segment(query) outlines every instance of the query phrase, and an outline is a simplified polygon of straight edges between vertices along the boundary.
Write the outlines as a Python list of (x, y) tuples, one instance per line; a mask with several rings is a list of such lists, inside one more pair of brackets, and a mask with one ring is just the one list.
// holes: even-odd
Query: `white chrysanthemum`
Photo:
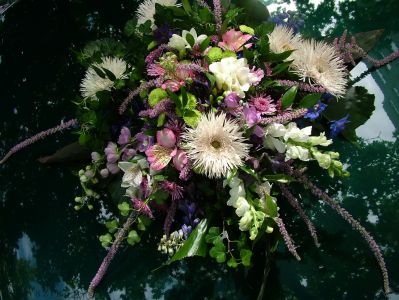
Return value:
[(139, 6), (136, 12), (137, 23), (138, 25), (143, 24), (148, 21), (151, 21), (152, 25), (152, 28), (155, 29), (156, 27), (154, 23), (155, 19), (154, 18), (156, 11), (155, 4), (159, 4), (163, 6), (178, 6), (177, 4), (177, 0), (144, 0)]
[(336, 96), (341, 96), (345, 94), (347, 81), (347, 70), (342, 59), (339, 56), (334, 47), (329, 45), (324, 42), (320, 42), (312, 40), (307, 40), (302, 42), (301, 47), (296, 51), (293, 54), (294, 61), (292, 65), (294, 72), (298, 74), (303, 81), (307, 81), (312, 84), (316, 84), (322, 86), (330, 93)]
[[(81, 83), (81, 87), (80, 89), (81, 93), (84, 98), (91, 98), (96, 99), (96, 93), (100, 91), (107, 90), (111, 90), (114, 84), (114, 82), (107, 77), (103, 78), (97, 74), (95, 70), (90, 66), (86, 72), (85, 76)], [(125, 73), (128, 67), (127, 63), (123, 60), (118, 58), (108, 57), (104, 57), (101, 64), (94, 64), (94, 66), (100, 69), (104, 68), (112, 72), (117, 79), (124, 79), (128, 77)]]
[(209, 66), (209, 70), (215, 75), (218, 88), (227, 92), (234, 92), (241, 98), (245, 97), (245, 92), (249, 90), (252, 85), (259, 81), (258, 76), (249, 69), (246, 58), (237, 59), (236, 57), (227, 57), (229, 58), (224, 58), (219, 62), (214, 62)]
[(213, 112), (202, 116), (196, 128), (188, 128), (182, 137), (184, 142), (183, 146), (192, 162), (194, 167), (210, 178), (219, 178), (226, 175), (229, 171), (243, 164), (242, 159), (248, 155), (250, 145), (245, 143), (246, 139), (244, 138), (239, 125), (233, 121), (227, 119), (225, 113), (221, 113), (217, 115)]
[[(299, 35), (295, 35), (292, 29), (285, 26), (275, 26), (273, 32), (268, 35), (269, 39), (270, 50), (277, 54), (285, 52), (291, 50), (295, 50), (299, 48), (301, 43), (301, 39)], [(292, 53), (291, 56), (285, 60), (292, 59)]]

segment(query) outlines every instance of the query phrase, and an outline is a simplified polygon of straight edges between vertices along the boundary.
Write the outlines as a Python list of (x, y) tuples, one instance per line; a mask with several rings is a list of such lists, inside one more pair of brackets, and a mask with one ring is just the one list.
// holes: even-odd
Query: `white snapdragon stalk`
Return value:
[(245, 98), (245, 92), (248, 91), (251, 86), (257, 83), (259, 79), (250, 69), (245, 58), (227, 57), (229, 58), (224, 58), (219, 62), (215, 62), (210, 65), (209, 69), (215, 76), (218, 89), (223, 90), (229, 93), (234, 92), (241, 98)]
[(199, 36), (198, 36), (196, 31), (193, 27), (190, 31), (184, 30), (183, 29), (182, 36), (176, 35), (178, 34), (173, 34), (169, 41), (168, 46), (169, 46), (180, 51), (186, 49), (191, 49), (192, 47), (188, 40), (187, 39), (188, 34), (190, 34), (194, 39), (194, 45), (198, 45), (202, 43), (207, 37), (207, 36), (203, 34)]
[(287, 131), (284, 125), (278, 123), (274, 123), (269, 125), (265, 128), (265, 130), (264, 147), (271, 150), (275, 150), (280, 153), (284, 153), (286, 149), (286, 147), (285, 143), (280, 140), (280, 138), (284, 137)]

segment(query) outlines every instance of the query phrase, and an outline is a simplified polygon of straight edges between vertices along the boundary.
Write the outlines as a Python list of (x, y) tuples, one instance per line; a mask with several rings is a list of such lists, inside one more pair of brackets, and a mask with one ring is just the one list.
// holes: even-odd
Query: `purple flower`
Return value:
[(255, 107), (245, 107), (243, 113), (244, 113), (244, 117), (247, 124), (247, 125), (251, 127), (258, 123), (258, 122), (260, 119), (260, 118)]
[(327, 107), (328, 106), (320, 101), (319, 100), (318, 104), (308, 110), (309, 111), (305, 114), (304, 118), (311, 119), (309, 120), (314, 120), (320, 117), (321, 112), (323, 112)]
[(131, 133), (128, 127), (122, 127), (118, 140), (118, 144), (123, 146), (129, 143), (131, 138)]
[(137, 149), (139, 152), (143, 152), (147, 151), (150, 147), (154, 145), (154, 137), (150, 136), (147, 135), (141, 132), (137, 134), (135, 136), (138, 143), (137, 148)]
[(335, 137), (345, 129), (345, 125), (351, 121), (348, 120), (349, 116), (350, 115), (346, 115), (344, 118), (334, 121), (331, 122), (330, 127), (330, 135), (333, 139)]
[(169, 25), (165, 23), (165, 24), (157, 28), (153, 33), (155, 41), (159, 44), (166, 44), (170, 41), (169, 40), (175, 32), (172, 30), (171, 30)]
[(123, 161), (127, 161), (131, 159), (135, 154), (136, 156), (136, 151), (135, 149), (131, 149), (127, 148), (123, 150), (122, 159)]
[(236, 93), (229, 93), (224, 99), (224, 101), (226, 105), (229, 109), (236, 109), (239, 105), (240, 98), (239, 97)]

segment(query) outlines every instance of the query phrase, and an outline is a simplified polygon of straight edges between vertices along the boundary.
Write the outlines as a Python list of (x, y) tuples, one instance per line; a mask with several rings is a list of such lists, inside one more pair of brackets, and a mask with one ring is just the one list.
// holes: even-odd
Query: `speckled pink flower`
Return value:
[(222, 42), (217, 43), (219, 44), (217, 45), (225, 50), (228, 50), (236, 52), (241, 51), (243, 50), (243, 46), (247, 48), (253, 47), (252, 46), (252, 44), (246, 44), (252, 37), (252, 35), (247, 34), (243, 34), (241, 31), (237, 31), (233, 29), (232, 29), (222, 35)]

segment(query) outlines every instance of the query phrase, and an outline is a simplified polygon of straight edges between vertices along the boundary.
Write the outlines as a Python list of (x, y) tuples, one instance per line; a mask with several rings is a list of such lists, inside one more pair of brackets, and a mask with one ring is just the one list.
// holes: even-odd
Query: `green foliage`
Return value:
[(118, 223), (117, 220), (113, 220), (105, 223), (106, 227), (111, 234), (117, 231), (118, 227)]
[(167, 263), (168, 264), (178, 260), (181, 260), (187, 257), (198, 256), (202, 256), (202, 257), (206, 256), (207, 250), (205, 239), (205, 237), (208, 227), (208, 219), (203, 219), (195, 228), (189, 236), (185, 242), (175, 254)]
[(252, 251), (247, 249), (242, 249), (240, 252), (240, 257), (243, 265), (249, 267), (251, 263)]
[(131, 245), (133, 246), (134, 245), (137, 243), (139, 243), (141, 240), (140, 236), (138, 235), (137, 231), (133, 230), (131, 230), (128, 235), (127, 238), (127, 242)]
[(293, 103), (295, 99), (297, 92), (298, 88), (295, 86), (293, 86), (283, 95), (282, 100), (282, 108), (285, 109), (291, 106)]
[(99, 241), (100, 241), (102, 246), (104, 247), (108, 247), (111, 243), (112, 245), (113, 238), (110, 233), (106, 233), (108, 234), (102, 235), (99, 237)]
[(320, 99), (321, 98), (321, 94), (317, 93), (312, 93), (314, 94), (310, 94), (306, 95), (301, 101), (300, 100), (299, 107), (304, 108), (310, 108), (316, 105)]
[(128, 216), (131, 209), (129, 204), (127, 202), (123, 202), (119, 204), (118, 203), (118, 208), (122, 216)]

